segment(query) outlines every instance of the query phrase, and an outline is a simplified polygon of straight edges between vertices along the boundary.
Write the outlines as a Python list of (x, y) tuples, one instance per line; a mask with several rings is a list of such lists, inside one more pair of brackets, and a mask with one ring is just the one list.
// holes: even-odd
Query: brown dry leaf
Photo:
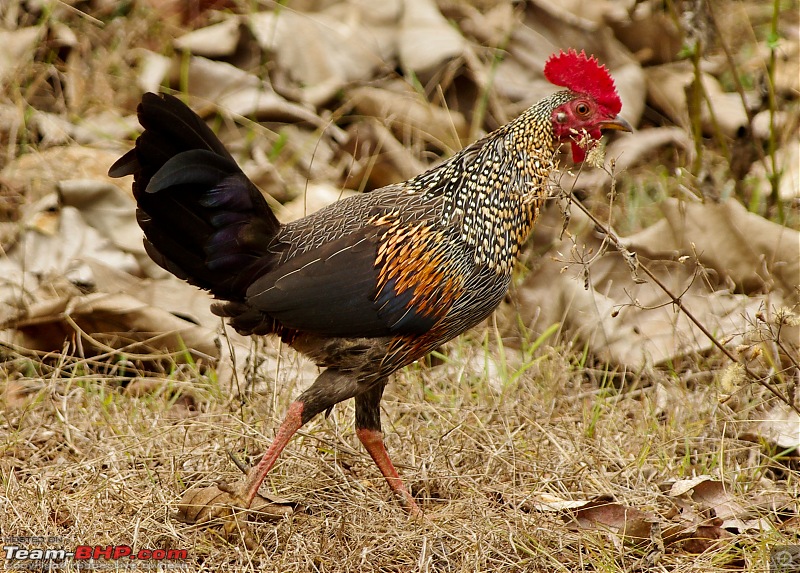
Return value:
[(30, 113), (30, 119), (28, 127), (41, 138), (40, 149), (56, 146), (63, 146), (69, 143), (73, 139), (74, 133), (74, 124), (58, 114), (46, 112), (34, 109)]
[(654, 225), (623, 240), (627, 246), (650, 258), (669, 258), (682, 255), (693, 255), (693, 245), (697, 245), (701, 263), (716, 271), (720, 277), (727, 277), (746, 292), (781, 292), (788, 297), (796, 296), (797, 278), (800, 274), (800, 259), (797, 255), (800, 244), (800, 232), (772, 222), (749, 211), (737, 201), (730, 200), (720, 204), (707, 204), (685, 203), (672, 198), (660, 204), (665, 218)]
[[(263, 120), (268, 119), (279, 121), (305, 121), (323, 128), (326, 124), (314, 113), (306, 107), (289, 102), (274, 92), (268, 84), (257, 77), (225, 62), (219, 62), (199, 57), (191, 57), (188, 66), (188, 94), (196, 96), (206, 102), (213, 102), (224, 112), (235, 115), (253, 117)], [(173, 65), (172, 74), (178, 73), (184, 64), (176, 61)]]
[(98, 293), (87, 295), (72, 294), (49, 300), (41, 296), (20, 316), (12, 318), (1, 326), (14, 329), (12, 340), (16, 344), (32, 350), (51, 351), (62, 348), (65, 340), (79, 340), (86, 354), (124, 349), (129, 355), (140, 354), (156, 360), (165, 352), (177, 353), (176, 360), (180, 359), (181, 353), (188, 350), (198, 359), (214, 362), (220, 353), (214, 341), (214, 333), (158, 308), (149, 306), (129, 295)]
[[(610, 161), (614, 160), (614, 171), (619, 173), (649, 161), (660, 150), (665, 147), (673, 149), (678, 149), (684, 154), (686, 163), (691, 163), (696, 155), (692, 139), (684, 129), (677, 127), (658, 127), (638, 130), (624, 136), (615, 138), (605, 149), (606, 164), (610, 167)], [(612, 181), (612, 177), (606, 169), (583, 169), (580, 174), (563, 173), (559, 181), (563, 188), (598, 191), (608, 188)]]
[(765, 516), (765, 512), (773, 514), (794, 506), (794, 502), (788, 494), (759, 495), (751, 496), (750, 501), (746, 507), (737, 501), (736, 496), (731, 493), (723, 482), (705, 474), (693, 478), (675, 481), (671, 486), (667, 494), (675, 505), (677, 512), (670, 526), (664, 527), (664, 539), (667, 544), (672, 545), (680, 543), (684, 550), (694, 553), (701, 553), (716, 545), (719, 539), (732, 538), (732, 532), (743, 534), (750, 532), (757, 532), (761, 533), (775, 529), (774, 523)]
[(728, 540), (735, 536), (721, 527), (721, 521), (717, 520), (720, 522), (709, 525), (698, 525), (692, 532), (687, 532), (680, 540), (680, 545), (683, 550), (689, 553), (696, 554), (701, 554), (718, 546), (721, 540)]
[(747, 434), (749, 439), (758, 440), (765, 440), (783, 450), (794, 450), (796, 454), (800, 453), (800, 415), (783, 403), (776, 405), (764, 415), (764, 419), (757, 423), (754, 430)]
[(672, 499), (676, 509), (675, 514), (671, 515), (671, 521), (662, 524), (662, 538), (666, 547), (678, 547), (690, 553), (699, 554), (713, 548), (720, 539), (732, 538), (733, 534), (725, 529), (723, 520), (718, 518), (705, 516), (697, 512), (701, 510), (698, 504), (690, 499), (677, 497)]
[(443, 16), (433, 0), (404, 0), (398, 45), (400, 63), (403, 68), (421, 75), (430, 74), (449, 60), (462, 55), (466, 47), (466, 41)]
[(516, 104), (512, 106), (507, 106), (505, 122), (514, 117), (532, 104), (553, 91), (551, 84), (543, 78), (541, 71), (547, 59), (554, 51), (555, 46), (547, 39), (530, 27), (524, 26), (515, 26), (508, 44), (508, 55), (497, 66), (495, 76), (497, 95)]
[(254, 117), (260, 120), (268, 120), (294, 122), (308, 122), (319, 127), (326, 127), (326, 123), (306, 106), (290, 102), (277, 94), (268, 83), (254, 75), (226, 62), (220, 62), (197, 56), (191, 56), (186, 69), (186, 62), (167, 58), (150, 52), (142, 51), (141, 56), (143, 63), (139, 81), (143, 89), (156, 92), (170, 77), (177, 86), (184, 72), (188, 78), (187, 93), (199, 99), (191, 106), (202, 115), (207, 112), (209, 102), (215, 103), (221, 112), (238, 116)]
[[(643, 231), (621, 240), (675, 293), (681, 295), (683, 304), (720, 339), (732, 345), (742, 343), (766, 303), (778, 307), (793, 304), (800, 264), (797, 254), (800, 243), (800, 233), (769, 221), (749, 212), (735, 201), (718, 204), (692, 204), (670, 199), (660, 205), (666, 218)], [(553, 210), (544, 216), (534, 231), (534, 244), (553, 245), (537, 269), (517, 291), (518, 306), (507, 311), (520, 313), (523, 323), (540, 332), (557, 322), (588, 345), (599, 359), (636, 369), (713, 347), (706, 336), (681, 313), (676, 311), (662, 290), (648, 281), (640, 284), (631, 275), (627, 260), (614, 250), (593, 261), (588, 273), (590, 290), (583, 288), (584, 267), (573, 260), (585, 253), (598, 253), (602, 248), (602, 238), (595, 234), (594, 225), (573, 207), (570, 228), (576, 247), (568, 237), (557, 241), (562, 225), (561, 214)], [(690, 262), (681, 262), (681, 256), (692, 258), (696, 255), (711, 272), (704, 272)], [(739, 291), (752, 294), (733, 294), (730, 289), (734, 283)], [(693, 245), (703, 245), (696, 254)], [(505, 324), (514, 325), (511, 317)]]
[(83, 219), (103, 236), (123, 251), (131, 253), (136, 256), (145, 255), (141, 231), (136, 222), (135, 216), (136, 206), (129, 193), (121, 190), (119, 186), (101, 180), (89, 179), (71, 179), (60, 182), (59, 189), (62, 204), (77, 209), (81, 214)]
[(674, 20), (661, 5), (650, 3), (640, 2), (635, 4), (632, 13), (628, 7), (618, 3), (609, 4), (603, 18), (612, 28), (617, 39), (621, 41), (637, 58), (642, 64), (661, 64), (674, 61), (682, 46), (683, 40), (683, 33), (676, 25)]
[[(516, 26), (518, 19), (515, 13), (515, 6), (510, 3), (492, 3), (488, 6), (478, 7), (468, 3), (455, 4), (442, 9), (448, 11), (447, 15), (457, 20), (460, 28), (463, 33), (474, 38), (479, 44), (487, 46), (500, 46), (505, 42)], [(451, 14), (457, 10), (458, 14)]]
[(187, 51), (195, 55), (210, 58), (221, 58), (233, 55), (241, 38), (241, 23), (239, 17), (234, 16), (227, 18), (221, 22), (190, 32), (176, 39), (173, 44), (176, 49)]
[(49, 195), (31, 205), (26, 216), (22, 233), (14, 244), (0, 260), (0, 272), (5, 277), (4, 288), (15, 284), (18, 288), (35, 289), (39, 277), (58, 275), (67, 276), (77, 284), (91, 284), (91, 274), (83, 261), (88, 260), (100, 261), (109, 266), (132, 273), (138, 272), (140, 268), (134, 256), (119, 249), (86, 222), (79, 211), (73, 207), (61, 206), (55, 195)]
[(356, 4), (342, 3), (324, 12), (305, 14), (290, 10), (256, 13), (247, 17), (246, 21), (262, 50), (272, 54), (279, 70), (286, 74), (294, 85), (301, 86), (302, 95), (297, 100), (319, 105), (328, 100), (339, 90), (350, 82), (369, 79), (378, 67), (392, 55), (385, 51), (394, 43), (383, 41), (369, 28), (370, 18), (377, 24), (388, 17), (389, 22), (394, 22), (397, 14), (392, 11), (391, 2), (386, 2), (382, 8), (372, 15)]
[(5, 84), (14, 74), (17, 67), (32, 60), (35, 49), (46, 33), (46, 26), (33, 26), (11, 30), (0, 30), (0, 46), (4, 46), (0, 53), (0, 84)]
[(572, 521), (570, 525), (581, 529), (605, 531), (621, 536), (625, 541), (639, 543), (650, 540), (651, 529), (654, 523), (659, 521), (658, 516), (652, 513), (625, 506), (614, 501), (612, 496), (601, 496), (592, 500), (579, 509), (570, 512)]
[(703, 474), (695, 477), (675, 481), (670, 487), (668, 494), (671, 497), (680, 497), (691, 493), (696, 486), (707, 481), (713, 480), (712, 476)]
[[(608, 28), (602, 27), (588, 19), (578, 16), (563, 5), (550, 2), (527, 2), (522, 24), (514, 28), (505, 50), (509, 54), (498, 64), (492, 88), (496, 93), (514, 102), (506, 106), (507, 119), (511, 119), (532, 104), (553, 91), (553, 86), (543, 79), (542, 72), (544, 64), (551, 54), (568, 46), (577, 47), (595, 55), (611, 72), (623, 104), (624, 116), (633, 126), (637, 125), (644, 109), (646, 92), (645, 76), (639, 63), (624, 46), (615, 39)], [(589, 6), (583, 2), (583, 9)]]
[[(777, 51), (774, 85), (777, 92), (788, 98), (796, 98), (800, 92), (800, 43), (796, 34), (789, 34), (781, 38), (780, 46)], [(760, 69), (766, 69), (766, 64), (769, 59), (769, 52), (765, 49), (763, 53)]]
[(778, 525), (778, 529), (794, 536), (795, 539), (800, 537), (800, 515), (796, 515), (783, 522)]
[(78, 144), (86, 146), (95, 145), (106, 145), (110, 141), (121, 142), (138, 132), (139, 124), (135, 116), (120, 117), (119, 113), (107, 110), (97, 113), (88, 113), (83, 115), (77, 124), (73, 125), (71, 132), (74, 139)]
[[(325, 183), (340, 180), (346, 165), (336, 161), (337, 142), (345, 138), (344, 132), (334, 125), (326, 126), (324, 133), (298, 125), (288, 124), (280, 127), (279, 135), (282, 145), (280, 154), (272, 160), (273, 164), (288, 180), (288, 184), (296, 190), (304, 189), (309, 181)], [(264, 153), (270, 153), (270, 148), (274, 141), (263, 139), (262, 145), (254, 144), (253, 149), (260, 149)]]
[(468, 128), (466, 121), (462, 114), (445, 110), (428, 103), (405, 82), (397, 81), (380, 88), (368, 86), (357, 87), (349, 92), (350, 100), (356, 111), (362, 115), (375, 117), (392, 130), (401, 141), (407, 141), (409, 135), (431, 144), (442, 150), (456, 150), (461, 148), (461, 139), (466, 137)]
[(725, 483), (703, 474), (694, 478), (676, 481), (672, 486), (668, 494), (671, 497), (686, 496), (701, 507), (703, 511), (713, 510), (713, 516), (723, 521), (734, 518), (743, 518), (748, 516), (748, 511), (735, 500), (735, 496), (728, 492)]
[(158, 266), (160, 279), (134, 277), (130, 274), (97, 261), (87, 260), (85, 264), (91, 272), (91, 289), (96, 292), (121, 293), (134, 297), (149, 305), (163, 309), (190, 322), (212, 330), (219, 326), (221, 320), (210, 312), (209, 306), (213, 299), (208, 293), (184, 282), (171, 275), (164, 276), (164, 271)]
[[(787, 202), (800, 200), (800, 138), (793, 138), (780, 147), (775, 154), (775, 159), (780, 175), (778, 192), (782, 200)], [(772, 191), (770, 179), (772, 172), (771, 161), (764, 162), (754, 162), (748, 176), (748, 184), (751, 188), (753, 193), (758, 193), (762, 196), (769, 196)]]
[(661, 127), (638, 130), (631, 134), (616, 139), (607, 147), (606, 155), (615, 159), (616, 168), (620, 170), (630, 169), (648, 159), (663, 147), (667, 146), (680, 149), (686, 154), (687, 162), (691, 162), (694, 158), (694, 148), (691, 139), (685, 131), (676, 127)]
[[(687, 89), (694, 80), (694, 74), (689, 62), (680, 62), (645, 68), (648, 98), (653, 105), (677, 124), (688, 130), (690, 125), (687, 102)], [(707, 135), (713, 135), (718, 127), (723, 134), (730, 137), (740, 136), (749, 124), (747, 115), (739, 94), (724, 92), (719, 82), (711, 74), (703, 73), (702, 77), (703, 87), (711, 103), (711, 109), (704, 103), (701, 112), (702, 131)]]
[[(23, 154), (8, 164), (0, 172), (0, 178), (9, 184), (17, 185), (24, 190), (25, 197), (29, 203), (34, 202), (46, 195), (57, 191), (59, 184), (69, 180), (98, 180), (114, 184), (115, 180), (108, 177), (107, 172), (108, 168), (120, 155), (116, 152), (75, 145), (50, 148), (40, 152)], [(119, 187), (130, 192), (130, 185), (122, 185), (117, 183)]]
[[(164, 55), (143, 49), (136, 50), (139, 61), (139, 66), (138, 85), (143, 92), (159, 92), (162, 85), (169, 74), (173, 66), (172, 59)], [(138, 128), (138, 122), (134, 115), (135, 126)]]
[(580, 509), (593, 502), (589, 500), (576, 500), (564, 499), (549, 493), (542, 493), (533, 495), (522, 502), (521, 507), (531, 510), (542, 512), (556, 512), (560, 513), (566, 510)]

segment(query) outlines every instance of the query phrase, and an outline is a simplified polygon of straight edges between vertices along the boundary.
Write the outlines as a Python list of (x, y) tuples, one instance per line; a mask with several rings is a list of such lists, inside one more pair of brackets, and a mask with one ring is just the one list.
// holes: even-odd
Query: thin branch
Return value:
[[(638, 260), (636, 253), (628, 250), (609, 226), (603, 223), (592, 213), (573, 194), (572, 190), (565, 190), (573, 204), (577, 206), (610, 241), (629, 263), (634, 271), (641, 271), (660, 289), (669, 297), (673, 305), (677, 307), (708, 339), (716, 347), (733, 362), (741, 365), (746, 374), (799, 414), (800, 414), (800, 407), (794, 403), (775, 386), (771, 384), (765, 379), (756, 375), (748, 366), (734, 356), (708, 329), (683, 303), (680, 296), (674, 295), (668, 286), (663, 283), (648, 267)], [(613, 178), (614, 165), (612, 160), (611, 174)]]

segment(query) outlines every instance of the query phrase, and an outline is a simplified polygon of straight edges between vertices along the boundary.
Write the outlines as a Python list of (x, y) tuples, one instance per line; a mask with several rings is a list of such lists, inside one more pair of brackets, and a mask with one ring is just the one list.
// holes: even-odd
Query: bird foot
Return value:
[(250, 514), (262, 520), (268, 521), (281, 519), (292, 514), (294, 510), (290, 504), (276, 500), (272, 500), (257, 494), (249, 505), (243, 496), (245, 481), (231, 484), (221, 481), (216, 485), (203, 488), (193, 488), (186, 491), (178, 505), (177, 519), (183, 523), (207, 526), (222, 525), (222, 529), (227, 541), (232, 543), (239, 539), (243, 540), (246, 547), (250, 550), (257, 548), (257, 544), (244, 517)]

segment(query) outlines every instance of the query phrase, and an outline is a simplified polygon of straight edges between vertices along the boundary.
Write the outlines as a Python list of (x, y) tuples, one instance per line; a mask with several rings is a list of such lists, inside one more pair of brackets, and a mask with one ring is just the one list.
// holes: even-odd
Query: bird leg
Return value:
[(257, 465), (248, 470), (245, 480), (235, 484), (220, 483), (208, 495), (208, 503), (198, 502), (196, 494), (197, 490), (190, 490), (185, 493), (179, 507), (178, 519), (188, 523), (204, 523), (220, 517), (225, 521), (224, 529), (229, 538), (237, 531), (244, 531), (245, 541), (249, 547), (252, 540), (247, 529), (237, 518), (237, 513), (233, 508), (250, 509), (262, 483), (284, 449), (297, 430), (319, 413), (346, 399), (355, 396), (363, 388), (353, 376), (334, 369), (326, 369), (317, 378), (313, 384), (292, 403), (271, 444)]
[(246, 480), (238, 490), (245, 508), (249, 508), (261, 484), (296, 431), (319, 413), (332, 407), (336, 404), (357, 394), (360, 388), (357, 382), (353, 377), (333, 369), (327, 369), (320, 374), (312, 385), (307, 389), (291, 404), (288, 412), (278, 430), (274, 440), (257, 465), (248, 471)]
[(401, 479), (388, 454), (384, 444), (380, 420), (380, 401), (388, 379), (384, 378), (375, 385), (363, 393), (355, 397), (356, 434), (363, 445), (383, 475), (391, 489), (401, 501), (411, 516), (417, 518), (422, 516), (422, 511)]
[(287, 413), (277, 432), (273, 441), (256, 466), (247, 471), (247, 476), (240, 490), (244, 507), (249, 508), (267, 474), (271, 470), (281, 453), (298, 429), (304, 425), (303, 414), (305, 407), (303, 400), (299, 399), (291, 403)]

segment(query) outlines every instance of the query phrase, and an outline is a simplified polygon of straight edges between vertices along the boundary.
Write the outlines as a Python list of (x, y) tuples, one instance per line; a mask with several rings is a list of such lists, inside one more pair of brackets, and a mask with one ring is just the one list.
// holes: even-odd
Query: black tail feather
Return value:
[(108, 170), (111, 177), (134, 175), (133, 191), (137, 202), (137, 219), (145, 234), (145, 247), (153, 260), (169, 272), (226, 300), (242, 300), (249, 283), (273, 265), (268, 247), (281, 226), (258, 189), (248, 180), (235, 161), (204, 121), (174, 96), (145, 93), (138, 108), (138, 118), (145, 130), (137, 140), (135, 148), (124, 155)]

